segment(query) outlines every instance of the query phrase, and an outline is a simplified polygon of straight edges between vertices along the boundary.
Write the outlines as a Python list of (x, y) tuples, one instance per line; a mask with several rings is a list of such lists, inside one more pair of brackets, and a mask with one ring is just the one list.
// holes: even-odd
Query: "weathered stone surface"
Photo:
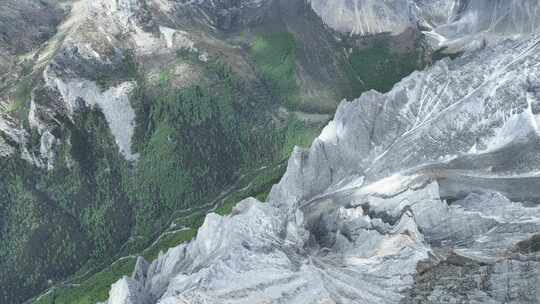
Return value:
[[(112, 287), (108, 304), (195, 303), (433, 303), (538, 303), (540, 279), (538, 250), (540, 181), (539, 133), (540, 85), (540, 38), (530, 34), (538, 31), (538, 1), (311, 1), (314, 9), (334, 29), (358, 34), (397, 33), (420, 23), (435, 46), (470, 51), (456, 61), (443, 60), (423, 72), (413, 73), (386, 95), (372, 91), (351, 102), (343, 101), (336, 115), (309, 150), (295, 149), (285, 176), (272, 191), (267, 205), (250, 198), (240, 203), (228, 218), (209, 214), (195, 241), (170, 250), (150, 265), (140, 258), (131, 278), (125, 277)], [(40, 135), (38, 155), (31, 155), (23, 146), (29, 135), (9, 120), (0, 120), (0, 155), (10, 155), (20, 148), (21, 156), (41, 167), (53, 168), (55, 157), (57, 115), (69, 118), (82, 107), (97, 107), (102, 110), (123, 156), (132, 161), (137, 157), (130, 150), (134, 115), (127, 98), (134, 85), (122, 68), (130, 57), (124, 51), (131, 48), (140, 57), (183, 49), (197, 51), (189, 33), (153, 23), (150, 11), (160, 8), (156, 16), (177, 18), (196, 15), (203, 24), (221, 30), (233, 30), (239, 25), (250, 25), (260, 19), (273, 1), (171, 1), (101, 0), (75, 2), (69, 18), (59, 27), (59, 32), (38, 55), (38, 63), (44, 66), (42, 82), (33, 93), (28, 122)]]
[(476, 1), (464, 0), (393, 0), (389, 1), (359, 0), (310, 0), (313, 10), (331, 27), (338, 31), (361, 35), (374, 34), (388, 32), (395, 34), (401, 33), (407, 28), (420, 26), (431, 40), (431, 44), (437, 48), (449, 48), (453, 51), (478, 48), (486, 41), (497, 41), (508, 37), (533, 33), (540, 28), (540, 18), (538, 13), (540, 9), (540, 3), (535, 0), (499, 0), (495, 1), (487, 0)]
[(372, 91), (351, 102), (343, 101), (334, 118), (308, 150), (296, 149), (290, 159), (287, 172), (279, 184), (273, 187), (267, 205), (250, 198), (238, 204), (233, 215), (226, 217), (210, 214), (193, 242), (170, 250), (150, 265), (144, 285), (144, 295), (151, 298), (150, 303), (501, 303), (538, 303), (540, 270), (536, 240), (540, 227), (540, 177), (538, 109), (540, 99), (535, 88), (540, 80), (540, 36), (527, 36), (520, 39), (494, 43), (455, 60), (442, 60), (426, 71), (413, 73), (385, 95)]

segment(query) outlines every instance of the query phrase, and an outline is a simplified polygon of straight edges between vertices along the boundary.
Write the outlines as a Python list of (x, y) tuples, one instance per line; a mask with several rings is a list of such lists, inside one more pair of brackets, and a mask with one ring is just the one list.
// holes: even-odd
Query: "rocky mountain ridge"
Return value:
[(311, 5), (328, 25), (339, 31), (348, 32), (354, 35), (366, 35), (387, 32), (398, 34), (411, 27), (420, 27), (431, 40), (431, 45), (437, 48), (448, 48), (452, 51), (479, 48), (484, 41), (495, 41), (510, 36), (526, 35), (537, 31), (539, 27), (538, 12), (540, 5), (536, 0), (495, 1), (443, 0), (410, 0), (386, 1), (356, 0), (352, 1), (342, 0), (333, 1), (323, 0), (310, 0)]
[[(125, 278), (112, 286), (110, 303), (262, 303), (280, 301), (291, 303), (396, 303), (410, 299), (411, 303), (446, 303), (457, 296), (464, 303), (535, 303), (540, 296), (537, 286), (540, 279), (536, 239), (538, 235), (540, 210), (536, 203), (527, 203), (537, 199), (537, 158), (534, 153), (538, 140), (536, 110), (538, 99), (531, 85), (538, 82), (538, 37), (528, 41), (510, 42), (467, 56), (454, 62), (442, 61), (427, 71), (411, 75), (387, 95), (371, 92), (352, 102), (343, 102), (334, 119), (308, 151), (295, 150), (285, 177), (272, 191), (267, 205), (251, 199), (239, 203), (231, 217), (208, 216), (195, 241), (170, 250), (149, 266), (140, 260), (132, 278)], [(464, 268), (474, 265), (484, 272), (484, 285), (461, 287), (454, 293), (449, 284), (460, 283), (453, 273), (441, 273), (434, 290), (425, 290), (414, 285), (416, 277), (440, 271), (436, 268), (445, 263)], [(523, 151), (509, 163), (508, 155), (516, 149)], [(486, 73), (472, 73), (487, 68), (493, 68)], [(424, 270), (419, 269), (421, 262), (428, 263)]]
[[(325, 1), (243, 1), (101, 0), (97, 1), (65, 1), (44, 9), (44, 36), (22, 53), (9, 53), (11, 65), (6, 90), (1, 92), (0, 147), (0, 253), (2, 286), (0, 298), (13, 303), (78, 270), (87, 261), (100, 261), (118, 254), (133, 254), (171, 224), (170, 214), (192, 210), (220, 194), (249, 165), (265, 166), (288, 151), (284, 146), (311, 138), (301, 132), (315, 132), (333, 112), (337, 102), (373, 88), (387, 93), (367, 92), (354, 102), (342, 102), (335, 119), (323, 131), (310, 150), (295, 149), (283, 181), (273, 189), (266, 205), (250, 199), (239, 204), (229, 218), (210, 214), (195, 241), (173, 249), (150, 264), (140, 258), (133, 277), (120, 280), (111, 291), (109, 303), (174, 303), (279, 301), (309, 303), (323, 299), (331, 303), (382, 302), (428, 303), (449, 301), (534, 303), (538, 278), (536, 164), (538, 52), (536, 1)], [(442, 60), (424, 72), (414, 73), (390, 90), (396, 81), (424, 64), (427, 39), (432, 49), (466, 53), (460, 60)]]
[[(411, 31), (401, 36), (349, 37), (326, 26), (304, 0), (246, 1), (99, 0), (23, 2), (8, 0), (2, 2), (19, 11), (21, 18), (21, 43), (41, 30), (46, 33), (27, 48), (12, 52), (0, 45), (0, 53), (9, 57), (10, 69), (1, 71), (4, 80), (0, 93), (0, 259), (0, 302), (19, 303), (45, 290), (67, 289), (68, 294), (83, 285), (63, 283), (69, 275), (81, 280), (99, 272), (118, 258), (144, 252), (175, 224), (188, 230), (174, 229), (175, 245), (197, 229), (204, 213), (219, 207), (225, 213), (247, 193), (222, 207), (219, 198), (244, 176), (250, 176), (263, 168), (256, 190), (249, 193), (263, 198), (282, 171), (282, 164), (294, 144), (308, 144), (329, 118), (342, 98), (355, 96), (368, 89), (387, 90), (401, 77), (424, 65), (424, 51), (418, 31)], [(99, 291), (68, 299), (64, 303), (105, 300), (108, 282)], [(27, 7), (28, 2), (40, 8), (34, 24), (26, 15), (35, 12)], [(40, 299), (43, 303), (63, 301), (53, 292)], [(375, 81), (366, 77), (370, 66), (376, 67), (378, 77)], [(9, 24), (9, 16), (0, 13), (0, 21)], [(195, 210), (193, 217), (177, 216)], [(18, 34), (16, 30), (9, 38), (10, 44)]]
[(538, 186), (538, 117), (540, 62), (540, 38), (536, 35), (493, 43), (454, 60), (444, 59), (425, 71), (412, 73), (385, 95), (371, 90), (352, 102), (343, 101), (334, 118), (308, 150), (296, 149), (290, 159), (287, 171), (281, 182), (272, 189), (267, 204), (250, 198), (238, 204), (231, 216), (208, 215), (195, 240), (170, 250), (149, 265), (140, 258), (131, 278), (125, 277), (112, 286), (108, 304), (188, 303), (536, 303), (540, 297), (539, 247), (540, 215)]

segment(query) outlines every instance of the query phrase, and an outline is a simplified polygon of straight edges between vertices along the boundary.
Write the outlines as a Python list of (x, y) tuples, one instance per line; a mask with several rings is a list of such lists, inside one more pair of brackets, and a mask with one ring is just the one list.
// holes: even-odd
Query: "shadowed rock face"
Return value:
[(210, 214), (193, 242), (170, 250), (148, 267), (137, 267), (134, 278), (124, 278), (112, 288), (109, 304), (134, 303), (461, 303), (537, 303), (540, 296), (540, 264), (537, 247), (540, 224), (540, 186), (539, 127), (540, 37), (533, 35), (491, 44), (453, 61), (443, 59), (424, 72), (416, 72), (402, 81), (386, 94), (370, 91), (354, 101), (341, 103), (335, 117), (308, 150), (296, 149), (289, 161), (287, 172), (279, 184), (274, 187), (266, 204), (250, 199), (241, 202), (229, 218)]
[(12, 53), (28, 52), (52, 36), (56, 31), (56, 26), (60, 23), (64, 16), (64, 12), (55, 1), (48, 0), (46, 1), (21, 0), (4, 0), (0, 2), (0, 47)]
[[(58, 24), (61, 22), (65, 15), (64, 10), (59, 6), (57, 2), (49, 0), (44, 1), (24, 0), (2, 0), (0, 3), (0, 89), (4, 89), (7, 84), (16, 79), (20, 69), (17, 65), (16, 59), (16, 55), (30, 52), (51, 37), (56, 33)], [(0, 96), (0, 106), (6, 101)]]
[(220, 29), (226, 30), (251, 23), (263, 17), (266, 8), (267, 8), (272, 4), (273, 0), (222, 0), (216, 1), (196, 0), (194, 4), (197, 5), (198, 9), (202, 9), (212, 20), (213, 25)]

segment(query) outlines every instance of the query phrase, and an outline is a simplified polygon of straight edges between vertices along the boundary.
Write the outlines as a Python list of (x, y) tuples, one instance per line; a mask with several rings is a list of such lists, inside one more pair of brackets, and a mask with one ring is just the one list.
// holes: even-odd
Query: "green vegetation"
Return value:
[(48, 280), (56, 281), (62, 279), (66, 273), (72, 273), (81, 267), (83, 263), (90, 260), (95, 262), (103, 261), (117, 252), (122, 242), (130, 236), (131, 208), (123, 190), (123, 167), (127, 165), (117, 150), (105, 119), (100, 111), (90, 109), (77, 116), (75, 125), (65, 120), (65, 129), (57, 131), (67, 140), (59, 147), (58, 156), (55, 169), (50, 171), (38, 170), (25, 161), (15, 157), (11, 159), (2, 159), (0, 169), (2, 184), (0, 188), (1, 205), (0, 214), (6, 218), (0, 222), (0, 257), (0, 268), (4, 284), (14, 284), (14, 287), (2, 288), (1, 298), (14, 299), (29, 293), (33, 289), (46, 287)]
[(284, 174), (286, 167), (286, 163), (284, 162), (273, 167), (265, 167), (253, 173), (244, 176), (241, 181), (241, 189), (232, 193), (223, 199), (220, 204), (214, 211), (216, 213), (220, 215), (226, 215), (231, 214), (232, 210), (237, 203), (248, 197), (254, 197), (261, 201), (265, 201), (273, 185), (279, 182), (279, 180)]
[[(71, 118), (60, 116), (54, 118), (60, 122), (53, 133), (61, 142), (55, 148), (57, 157), (53, 171), (40, 170), (17, 158), (0, 160), (0, 274), (5, 287), (0, 291), (0, 299), (21, 300), (38, 289), (43, 289), (80, 269), (78, 277), (72, 277), (70, 281), (81, 285), (61, 285), (36, 303), (92, 303), (105, 300), (111, 283), (132, 271), (133, 258), (124, 259), (106, 268), (119, 255), (141, 254), (152, 261), (160, 252), (192, 239), (203, 222), (205, 214), (216, 207), (215, 212), (226, 216), (239, 201), (249, 196), (265, 200), (272, 185), (279, 181), (285, 169), (285, 161), (296, 143), (307, 147), (319, 131), (320, 126), (308, 125), (291, 115), (287, 120), (277, 121), (268, 115), (276, 108), (276, 100), (290, 108), (296, 107), (299, 98), (295, 72), (295, 43), (291, 34), (275, 34), (258, 38), (251, 52), (264, 81), (244, 79), (220, 61), (200, 62), (190, 54), (179, 54), (178, 61), (200, 65), (204, 79), (195, 85), (179, 89), (172, 86), (172, 76), (168, 70), (162, 71), (156, 84), (150, 84), (138, 71), (130, 52), (126, 53), (124, 66), (116, 77), (106, 74), (98, 76), (97, 81), (103, 90), (120, 80), (134, 79), (139, 84), (130, 100), (137, 114), (133, 149), (141, 155), (139, 161), (130, 163), (121, 156), (103, 114), (97, 109), (88, 108)], [(30, 77), (26, 77), (17, 89), (17, 112), (26, 111), (30, 93), (34, 88)], [(39, 87), (33, 91), (41, 102), (54, 101), (50, 91)], [(209, 204), (236, 181), (234, 191)], [(32, 133), (32, 149), (39, 150), (39, 135)], [(176, 226), (177, 231), (168, 231), (172, 221)], [(179, 216), (188, 209), (191, 214)]]
[(16, 87), (13, 98), (13, 103), (10, 108), (9, 111), (13, 114), (18, 118), (22, 120), (28, 115), (28, 111), (31, 98), (31, 94), (33, 87), (33, 80), (31, 74), (20, 79)]
[(132, 257), (128, 257), (114, 263), (105, 269), (93, 275), (79, 285), (75, 284), (70, 287), (54, 288), (48, 294), (43, 296), (33, 303), (37, 304), (94, 304), (100, 301), (106, 301), (108, 297), (108, 293), (111, 285), (124, 275), (131, 275), (135, 266), (136, 258)]
[(148, 249), (143, 252), (143, 257), (148, 261), (152, 261), (158, 258), (160, 252), (165, 252), (169, 249), (177, 246), (183, 243), (190, 241), (195, 237), (197, 233), (197, 229), (189, 228), (175, 232), (171, 232), (166, 234), (154, 245)]
[(111, 255), (119, 248), (121, 241), (129, 236), (131, 217), (129, 201), (124, 186), (127, 178), (124, 173), (127, 163), (120, 155), (103, 114), (98, 109), (91, 109), (78, 115), (74, 125), (65, 120), (66, 129), (63, 134), (70, 140), (61, 147), (59, 160), (54, 170), (48, 173), (38, 187), (46, 190), (48, 195), (65, 213), (77, 218), (81, 225), (82, 230), (88, 238), (93, 248), (90, 257), (96, 260), (100, 260)]
[(352, 82), (357, 84), (353, 90), (353, 96), (359, 96), (364, 92), (373, 89), (383, 93), (389, 91), (398, 82), (406, 76), (421, 67), (420, 61), (420, 55), (418, 51), (400, 52), (393, 51), (389, 45), (389, 39), (383, 36), (375, 40), (369, 47), (363, 48), (353, 48), (352, 52), (349, 56), (344, 68)]
[(131, 201), (138, 203), (135, 215), (135, 230), (137, 234), (149, 240), (156, 232), (164, 229), (170, 222), (170, 214), (176, 210), (188, 208), (199, 202), (208, 201), (234, 180), (239, 168), (251, 166), (272, 159), (272, 149), (258, 150), (253, 140), (262, 137), (264, 132), (272, 132), (269, 125), (254, 131), (249, 120), (253, 110), (235, 102), (235, 91), (244, 90), (227, 67), (216, 61), (206, 67), (207, 78), (211, 80), (210, 84), (193, 86), (182, 89), (176, 89), (169, 85), (167, 75), (163, 75), (158, 88), (148, 87), (141, 87), (134, 97), (134, 104), (140, 120), (137, 125), (135, 147), (141, 155), (133, 179), (136, 190), (131, 192)]
[(295, 115), (291, 115), (288, 120), (287, 128), (285, 130), (285, 141), (283, 147), (281, 151), (281, 157), (284, 159), (288, 159), (292, 152), (294, 147), (297, 146), (304, 148), (309, 148), (315, 138), (319, 135), (322, 130), (320, 126), (307, 124), (299, 120)]
[(122, 64), (114, 66), (117, 67), (112, 70), (108, 67), (102, 70), (98, 70), (94, 80), (99, 87), (103, 90), (105, 90), (112, 86), (116, 85), (122, 82), (130, 80), (134, 80), (138, 74), (137, 65), (135, 61), (135, 56), (132, 50), (126, 50), (123, 54), (122, 60)]
[[(33, 303), (38, 304), (59, 304), (70, 303), (82, 304), (93, 303), (106, 300), (110, 289), (110, 285), (125, 275), (131, 275), (136, 258), (128, 257), (120, 260), (103, 270), (87, 278), (67, 286), (57, 288)], [(278, 182), (285, 169), (285, 162), (275, 167), (261, 169), (246, 175), (241, 179), (238, 186), (240, 189), (223, 198), (222, 203), (214, 212), (223, 215), (230, 214), (234, 206), (241, 200), (250, 196), (257, 196), (261, 200), (265, 199), (272, 185)], [(177, 219), (173, 221), (176, 226), (186, 228), (166, 232), (155, 242), (140, 254), (149, 261), (153, 261), (158, 257), (160, 252), (164, 252), (169, 249), (191, 240), (196, 236), (198, 228), (203, 224), (205, 214), (201, 212)]]
[(300, 103), (299, 90), (296, 80), (296, 43), (293, 35), (287, 32), (281, 32), (262, 35), (258, 36), (255, 40), (250, 50), (251, 55), (260, 72), (273, 94), (278, 97), (283, 104), (292, 109), (298, 108)]

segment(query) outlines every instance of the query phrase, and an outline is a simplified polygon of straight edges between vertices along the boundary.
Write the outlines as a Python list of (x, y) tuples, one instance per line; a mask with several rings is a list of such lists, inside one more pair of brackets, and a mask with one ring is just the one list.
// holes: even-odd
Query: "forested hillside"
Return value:
[[(271, 1), (261, 7), (252, 8), (254, 19), (233, 12), (228, 23), (204, 5), (176, 6), (172, 13), (158, 10), (151, 1), (137, 9), (124, 26), (122, 9), (108, 11), (100, 6), (94, 18), (79, 16), (85, 1), (52, 3), (58, 11), (64, 9), (64, 25), (54, 18), (51, 31), (39, 45), (7, 53), (6, 58), (25, 65), (12, 65), (4, 75), (0, 140), (0, 228), (0, 303), (19, 303), (52, 286), (59, 287), (39, 300), (55, 303), (91, 303), (104, 299), (108, 286), (122, 271), (107, 272), (110, 264), (120, 257), (143, 253), (155, 257), (159, 251), (189, 239), (201, 223), (205, 213), (214, 210), (224, 214), (229, 212), (234, 204), (247, 196), (257, 196), (262, 199), (284, 171), (284, 163), (295, 145), (307, 147), (327, 122), (341, 99), (355, 97), (370, 89), (387, 91), (404, 76), (425, 65), (426, 53), (417, 32), (411, 30), (398, 37), (384, 34), (366, 37), (344, 35), (327, 28), (305, 1)], [(156, 48), (145, 49), (128, 39), (141, 31), (161, 44)], [(62, 281), (71, 276), (68, 282), (89, 284), (101, 274), (109, 278), (99, 287), (88, 287), (84, 292)], [(108, 112), (106, 103), (118, 102), (124, 88), (128, 92), (129, 106), (116, 112)], [(132, 123), (116, 127), (114, 118), (132, 109), (134, 116)], [(108, 22), (123, 29), (114, 35), (100, 25)], [(127, 149), (118, 135), (132, 128)], [(237, 12), (240, 6), (222, 3), (221, 11)], [(169, 39), (162, 27), (174, 28), (177, 32)], [(184, 35), (190, 35), (194, 45), (185, 46)], [(201, 10), (216, 20), (203, 19)], [(25, 9), (10, 1), (11, 7)]]

